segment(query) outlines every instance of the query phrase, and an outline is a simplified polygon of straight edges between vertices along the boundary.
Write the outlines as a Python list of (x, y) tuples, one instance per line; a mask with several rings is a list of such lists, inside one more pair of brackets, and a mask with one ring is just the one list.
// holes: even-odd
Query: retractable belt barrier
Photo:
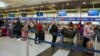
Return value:
[[(78, 47), (74, 45), (67, 45), (55, 43), (49, 42), (47, 41), (37, 40), (35, 41), (40, 41), (45, 43), (50, 44), (57, 46), (64, 47), (65, 48), (69, 48), (80, 51), (90, 51), (98, 53), (100, 53), (100, 50), (89, 49), (81, 47)], [(30, 38), (28, 39), (33, 40), (34, 40), (36, 39)]]
[[(92, 51), (98, 53), (100, 53), (100, 50), (89, 49), (81, 47), (80, 47), (73, 45), (67, 45), (56, 43), (49, 42), (47, 41), (37, 40), (35, 41), (40, 41), (45, 43), (54, 45), (66, 48), (70, 48), (75, 50), (84, 51)], [(32, 40), (36, 40), (34, 39), (29, 37), (28, 39)], [(13, 29), (16, 30), (22, 30), (20, 29)], [(8, 34), (6, 33), (1, 33), (4, 34)]]

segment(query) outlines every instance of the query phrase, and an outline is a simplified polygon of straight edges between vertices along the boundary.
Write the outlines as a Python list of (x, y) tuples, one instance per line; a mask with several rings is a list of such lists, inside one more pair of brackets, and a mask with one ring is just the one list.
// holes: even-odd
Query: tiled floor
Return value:
[[(96, 50), (100, 50), (100, 42), (98, 42), (96, 48), (97, 46)], [(96, 56), (100, 56), (100, 53), (96, 53)]]
[[(34, 40), (29, 40), (29, 56), (85, 56), (83, 55), (87, 56), (91, 56), (93, 55), (89, 55), (85, 53), (78, 51), (73, 50), (75, 51), (70, 50), (72, 51), (65, 49), (64, 49), (57, 47), (51, 47), (51, 45), (46, 43), (38, 44), (34, 44)], [(18, 40), (15, 38), (4, 37), (0, 37), (0, 56), (26, 56), (27, 52), (26, 53), (27, 47), (26, 49), (27, 45), (27, 41), (24, 41)], [(45, 40), (51, 42), (52, 38), (53, 37), (49, 34), (46, 34), (45, 36)], [(35, 37), (34, 34), (29, 34), (30, 36), (30, 38), (34, 38)], [(57, 42), (61, 39), (58, 37), (57, 40)]]
[(68, 56), (70, 51), (70, 50), (59, 49), (55, 54), (52, 55), (54, 56)]
[(7, 37), (4, 37), (0, 38), (0, 56), (26, 56), (26, 43), (22, 41), (19, 41), (13, 38), (13, 39)]
[[(27, 52), (26, 54), (26, 50), (27, 42), (26, 41), (22, 41), (15, 38), (4, 37), (0, 37), (0, 56), (26, 56)], [(34, 44), (34, 42), (35, 41), (31, 40), (29, 42), (29, 56), (36, 56), (50, 47), (52, 46), (49, 44), (43, 43), (39, 45), (38, 43), (38, 45)], [(52, 36), (50, 35), (46, 35), (46, 39), (45, 37), (46, 40), (51, 42), (52, 38)], [(30, 37), (34, 38), (34, 34), (30, 34)], [(59, 37), (58, 40), (56, 41), (59, 41)]]

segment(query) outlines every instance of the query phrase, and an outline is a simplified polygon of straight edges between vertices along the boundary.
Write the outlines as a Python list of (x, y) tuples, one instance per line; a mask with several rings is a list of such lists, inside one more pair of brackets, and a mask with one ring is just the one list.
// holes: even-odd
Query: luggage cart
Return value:
[(71, 31), (72, 30), (67, 29), (65, 30), (64, 31), (64, 42), (63, 43), (67, 45), (75, 45), (76, 44), (77, 36), (76, 38), (77, 34), (77, 30), (76, 29)]

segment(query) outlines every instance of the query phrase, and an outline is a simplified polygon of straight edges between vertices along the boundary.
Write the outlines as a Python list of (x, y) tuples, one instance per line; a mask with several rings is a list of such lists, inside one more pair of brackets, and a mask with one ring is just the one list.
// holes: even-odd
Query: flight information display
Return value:
[(99, 12), (100, 12), (99, 10), (89, 10), (88, 12), (88, 16), (99, 16)]
[(15, 15), (13, 13), (9, 13), (8, 17), (9, 16), (10, 17), (14, 17)]
[(58, 11), (58, 16), (67, 16), (67, 12), (65, 10), (62, 10)]
[(27, 17), (27, 14), (25, 13), (20, 14), (23, 16), (21, 17)]
[(37, 12), (37, 14), (36, 12), (37, 16), (43, 16), (43, 12)]

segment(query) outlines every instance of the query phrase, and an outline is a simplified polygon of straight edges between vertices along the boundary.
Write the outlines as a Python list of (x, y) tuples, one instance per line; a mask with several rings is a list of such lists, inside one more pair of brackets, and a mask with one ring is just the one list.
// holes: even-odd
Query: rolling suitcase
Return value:
[(0, 37), (1, 35), (1, 28), (0, 30)]
[[(93, 49), (93, 40), (91, 40), (87, 42), (86, 48), (89, 49)], [(93, 54), (93, 51), (87, 51), (87, 53), (92, 54)]]
[(7, 30), (5, 26), (4, 25), (1, 29), (1, 36), (7, 36)]

